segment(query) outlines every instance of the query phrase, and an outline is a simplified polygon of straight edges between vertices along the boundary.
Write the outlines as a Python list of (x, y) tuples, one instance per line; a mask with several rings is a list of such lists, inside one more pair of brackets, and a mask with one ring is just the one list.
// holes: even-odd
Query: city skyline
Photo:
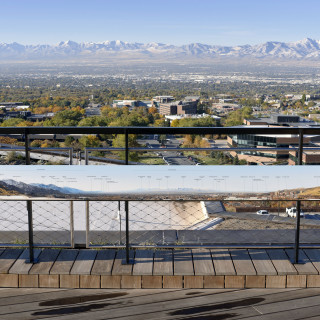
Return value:
[(0, 42), (10, 43), (15, 42), (26, 44), (54, 44), (64, 40), (71, 40), (79, 42), (99, 42), (118, 39), (130, 42), (158, 42), (179, 45), (198, 42), (215, 45), (232, 45), (259, 44), (268, 41), (278, 41), (291, 42), (306, 38), (320, 39), (318, 15), (320, 4), (317, 0), (307, 0), (303, 2), (297, 0), (271, 1), (236, 0), (216, 1), (177, 0), (171, 1), (167, 0), (155, 1), (138, 0), (134, 2), (126, 0), (120, 2), (92, 0), (47, 1), (33, 0), (28, 1), (14, 0), (1, 3), (2, 23), (6, 27), (0, 29)]

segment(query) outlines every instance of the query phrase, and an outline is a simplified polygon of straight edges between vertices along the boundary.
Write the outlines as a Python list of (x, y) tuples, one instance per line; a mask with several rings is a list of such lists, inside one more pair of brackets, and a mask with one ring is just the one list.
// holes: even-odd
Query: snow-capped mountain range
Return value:
[(7, 180), (0, 180), (0, 188), (11, 191), (16, 191), (22, 194), (31, 195), (43, 196), (50, 195), (61, 195), (65, 194), (69, 195), (74, 194), (80, 194), (91, 193), (87, 192), (77, 189), (68, 187), (59, 187), (53, 184), (41, 184), (33, 183), (29, 184), (11, 179)]
[(251, 57), (260, 59), (265, 58), (273, 58), (307, 60), (316, 60), (320, 59), (320, 40), (315, 40), (308, 38), (295, 42), (278, 42), (272, 41), (256, 45), (224, 46), (193, 43), (186, 45), (178, 46), (160, 43), (134, 43), (124, 42), (119, 40), (94, 43), (90, 42), (79, 43), (71, 41), (61, 42), (55, 45), (24, 45), (17, 43), (0, 43), (0, 59), (4, 60), (43, 59), (48, 59), (94, 57), (101, 58), (116, 57), (121, 54), (122, 58), (127, 56), (131, 58), (135, 56), (153, 58), (178, 58), (182, 57), (201, 58), (232, 57)]

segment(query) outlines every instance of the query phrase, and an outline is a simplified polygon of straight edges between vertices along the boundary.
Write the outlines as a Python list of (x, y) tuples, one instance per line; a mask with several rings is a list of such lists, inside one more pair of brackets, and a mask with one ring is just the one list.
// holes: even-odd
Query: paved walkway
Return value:
[(166, 320), (175, 319), (191, 319), (195, 320), (228, 319), (274, 320), (320, 319), (320, 313), (319, 301), (320, 297), (320, 289), (248, 289), (244, 290), (230, 289), (179, 289), (145, 290), (139, 289), (134, 290), (68, 289), (22, 289), (0, 289), (0, 319), (10, 320), (53, 319), (69, 320), (88, 319), (93, 320), (112, 319), (139, 320), (162, 319)]

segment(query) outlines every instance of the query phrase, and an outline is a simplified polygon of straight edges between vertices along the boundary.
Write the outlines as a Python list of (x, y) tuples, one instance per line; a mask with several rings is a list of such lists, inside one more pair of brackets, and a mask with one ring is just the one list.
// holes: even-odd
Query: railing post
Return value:
[(130, 251), (129, 234), (129, 202), (127, 199), (125, 202), (126, 224), (126, 259), (124, 260), (122, 260), (122, 264), (133, 264), (133, 260), (130, 260), (129, 253), (130, 255)]
[(30, 165), (30, 158), (29, 141), (29, 132), (28, 128), (25, 128), (25, 156), (26, 165)]
[(73, 148), (70, 148), (69, 151), (69, 165), (73, 165)]
[[(33, 247), (34, 246), (33, 241), (33, 225), (32, 206), (32, 202), (31, 200), (27, 200), (26, 205), (27, 203), (28, 223), (28, 230), (29, 250), (29, 258), (28, 262), (31, 263), (35, 263)], [(29, 137), (28, 128), (25, 128), (25, 159), (26, 165), (30, 165), (30, 160), (29, 141)]]
[(86, 213), (86, 248), (88, 248), (90, 244), (89, 239), (90, 224), (89, 211), (89, 202), (87, 199), (86, 204), (86, 211), (85, 209)]
[(296, 222), (295, 239), (295, 255), (294, 262), (295, 264), (299, 263), (299, 249), (300, 231), (300, 218), (301, 206), (301, 202), (299, 199), (296, 203)]
[(122, 227), (121, 224), (121, 203), (122, 202), (118, 201), (118, 210), (119, 224), (120, 232), (119, 241), (119, 245), (121, 245), (121, 235), (122, 237), (121, 230), (122, 232), (121, 227)]
[(128, 165), (129, 163), (129, 142), (128, 131), (129, 130), (125, 129), (125, 164)]
[(78, 153), (78, 165), (81, 165), (81, 159), (82, 155), (81, 154), (81, 149)]
[(85, 148), (85, 165), (88, 165), (89, 163), (89, 157), (87, 148)]
[[(126, 257), (125, 261), (122, 261), (123, 264), (132, 264), (133, 262), (134, 261), (130, 261), (129, 255), (130, 251), (129, 234), (129, 202), (127, 199), (125, 202), (126, 223)], [(125, 129), (125, 164), (128, 165), (129, 163), (129, 144), (128, 129)]]
[[(301, 206), (301, 202), (299, 199), (296, 203), (296, 221), (295, 240), (295, 249), (294, 262), (295, 264), (299, 263), (299, 252), (300, 232), (300, 220)], [(298, 160), (298, 165), (302, 165), (303, 147), (303, 131), (301, 128), (299, 131), (299, 141)]]
[(35, 263), (38, 261), (35, 261), (34, 257), (34, 253), (33, 248), (34, 250), (33, 235), (33, 223), (32, 206), (32, 202), (31, 200), (27, 200), (27, 204), (28, 220), (28, 229), (29, 247), (29, 260), (26, 261), (29, 263)]
[(72, 201), (70, 201), (70, 237), (71, 247), (74, 248), (74, 218), (74, 202)]

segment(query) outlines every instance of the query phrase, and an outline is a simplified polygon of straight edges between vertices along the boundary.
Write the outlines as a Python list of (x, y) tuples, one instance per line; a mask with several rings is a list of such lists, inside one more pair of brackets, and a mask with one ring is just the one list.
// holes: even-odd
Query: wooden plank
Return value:
[(142, 278), (142, 288), (147, 289), (158, 289), (162, 288), (162, 276), (157, 276), (143, 275)]
[[(299, 250), (299, 262), (302, 261), (302, 264), (299, 263), (294, 265), (299, 274), (307, 275), (308, 274), (314, 274), (314, 275), (318, 274), (318, 272), (316, 268), (314, 267), (312, 263), (304, 252), (303, 250)], [(294, 257), (295, 253), (293, 249), (287, 249), (285, 250), (291, 261), (294, 261)]]
[[(132, 270), (133, 266), (132, 264), (125, 265), (127, 264), (122, 264), (122, 262), (126, 257), (126, 251), (124, 250), (118, 250), (115, 258), (113, 267), (112, 271), (112, 275), (130, 275), (132, 274)], [(129, 254), (129, 258), (132, 259), (134, 259), (134, 251), (132, 250), (130, 250)]]
[(28, 288), (38, 288), (39, 286), (39, 277), (38, 275), (20, 274), (19, 275), (19, 287)]
[(248, 251), (252, 261), (257, 273), (257, 275), (277, 275), (277, 272), (272, 263), (265, 249), (249, 249)]
[(39, 287), (46, 288), (59, 288), (59, 275), (58, 275), (40, 274), (39, 277)]
[(100, 288), (100, 276), (98, 275), (80, 275), (80, 288), (86, 288), (91, 289), (96, 288)]
[(183, 280), (182, 276), (163, 276), (163, 288), (166, 289), (183, 288)]
[(320, 275), (307, 275), (307, 287), (310, 288), (320, 288)]
[(245, 276), (241, 275), (237, 275), (235, 276), (227, 275), (229, 276), (225, 276), (225, 288), (244, 288), (245, 286)]
[(129, 275), (127, 276), (125, 275), (121, 277), (121, 288), (124, 289), (140, 289), (141, 287), (141, 276), (137, 276)]
[(121, 276), (116, 276), (110, 275), (112, 276), (106, 275), (102, 275), (101, 278), (101, 288), (116, 288), (120, 289), (121, 287)]
[(80, 251), (78, 255), (70, 272), (70, 274), (76, 274), (89, 275), (91, 271), (97, 252), (96, 250), (84, 249)]
[(154, 251), (152, 250), (136, 250), (135, 255), (135, 260), (132, 274), (135, 275), (152, 275), (153, 269), (153, 259)]
[(246, 280), (245, 287), (248, 288), (265, 288), (266, 282), (265, 276), (263, 275), (248, 275), (247, 277), (246, 275)]
[(286, 288), (286, 276), (284, 275), (277, 275), (275, 276), (271, 275), (267, 275), (266, 278), (266, 288)]
[(247, 250), (245, 249), (240, 249), (234, 250), (236, 249), (232, 250), (229, 250), (231, 255), (231, 256), (236, 272), (237, 275), (256, 275), (256, 272), (250, 257)]
[(18, 287), (18, 275), (16, 274), (0, 274), (0, 287)]
[(283, 249), (266, 249), (267, 252), (276, 270), (278, 275), (286, 275), (297, 274), (297, 271), (291, 262), (290, 262), (288, 257)]
[(153, 275), (173, 275), (173, 254), (172, 250), (156, 250), (154, 256), (154, 260)]
[(34, 264), (31, 269), (30, 268), (29, 274), (49, 274), (50, 270), (52, 267), (54, 263), (60, 252), (60, 250), (52, 249), (44, 249), (40, 254), (38, 263)]
[(215, 273), (214, 269), (211, 255), (210, 250), (206, 249), (192, 249), (193, 260), (194, 268), (195, 275), (215, 275)]
[(64, 274), (60, 275), (60, 288), (79, 288), (80, 281), (80, 277), (79, 275), (75, 275)]
[(306, 288), (307, 282), (307, 276), (305, 275), (287, 275), (287, 288)]
[(52, 267), (50, 271), (50, 274), (70, 274), (71, 269), (77, 256), (79, 252), (79, 250), (73, 249), (61, 249), (60, 253)]
[(97, 255), (92, 269), (91, 272), (92, 275), (111, 275), (113, 263), (114, 263), (114, 259), (116, 254), (116, 250), (111, 249), (113, 250), (100, 250)]
[(9, 272), (9, 270), (14, 263), (21, 254), (22, 254), (23, 250), (24, 249), (6, 249), (2, 254), (0, 257), (0, 274), (5, 274)]
[[(25, 249), (12, 266), (9, 271), (9, 273), (14, 274), (28, 274), (30, 269), (32, 268), (33, 264), (25, 262), (29, 259), (29, 250), (27, 249)], [(36, 260), (39, 256), (41, 252), (41, 249), (34, 249), (34, 257)]]
[(196, 289), (197, 288), (202, 289), (203, 287), (203, 276), (184, 276), (184, 288)]
[(204, 288), (224, 288), (224, 276), (220, 276), (214, 275), (216, 276), (204, 276)]
[[(303, 250), (308, 257), (309, 259), (313, 264), (316, 269), (317, 269), (318, 273), (320, 273), (320, 250), (318, 249), (305, 249)], [(0, 259), (1, 261), (1, 256)]]
[(236, 274), (230, 254), (228, 250), (226, 249), (213, 249), (215, 250), (211, 250), (211, 253), (215, 271), (216, 275), (236, 275)]
[(194, 271), (193, 267), (192, 256), (191, 250), (175, 250), (174, 252), (173, 250), (174, 264), (174, 275), (194, 275)]

